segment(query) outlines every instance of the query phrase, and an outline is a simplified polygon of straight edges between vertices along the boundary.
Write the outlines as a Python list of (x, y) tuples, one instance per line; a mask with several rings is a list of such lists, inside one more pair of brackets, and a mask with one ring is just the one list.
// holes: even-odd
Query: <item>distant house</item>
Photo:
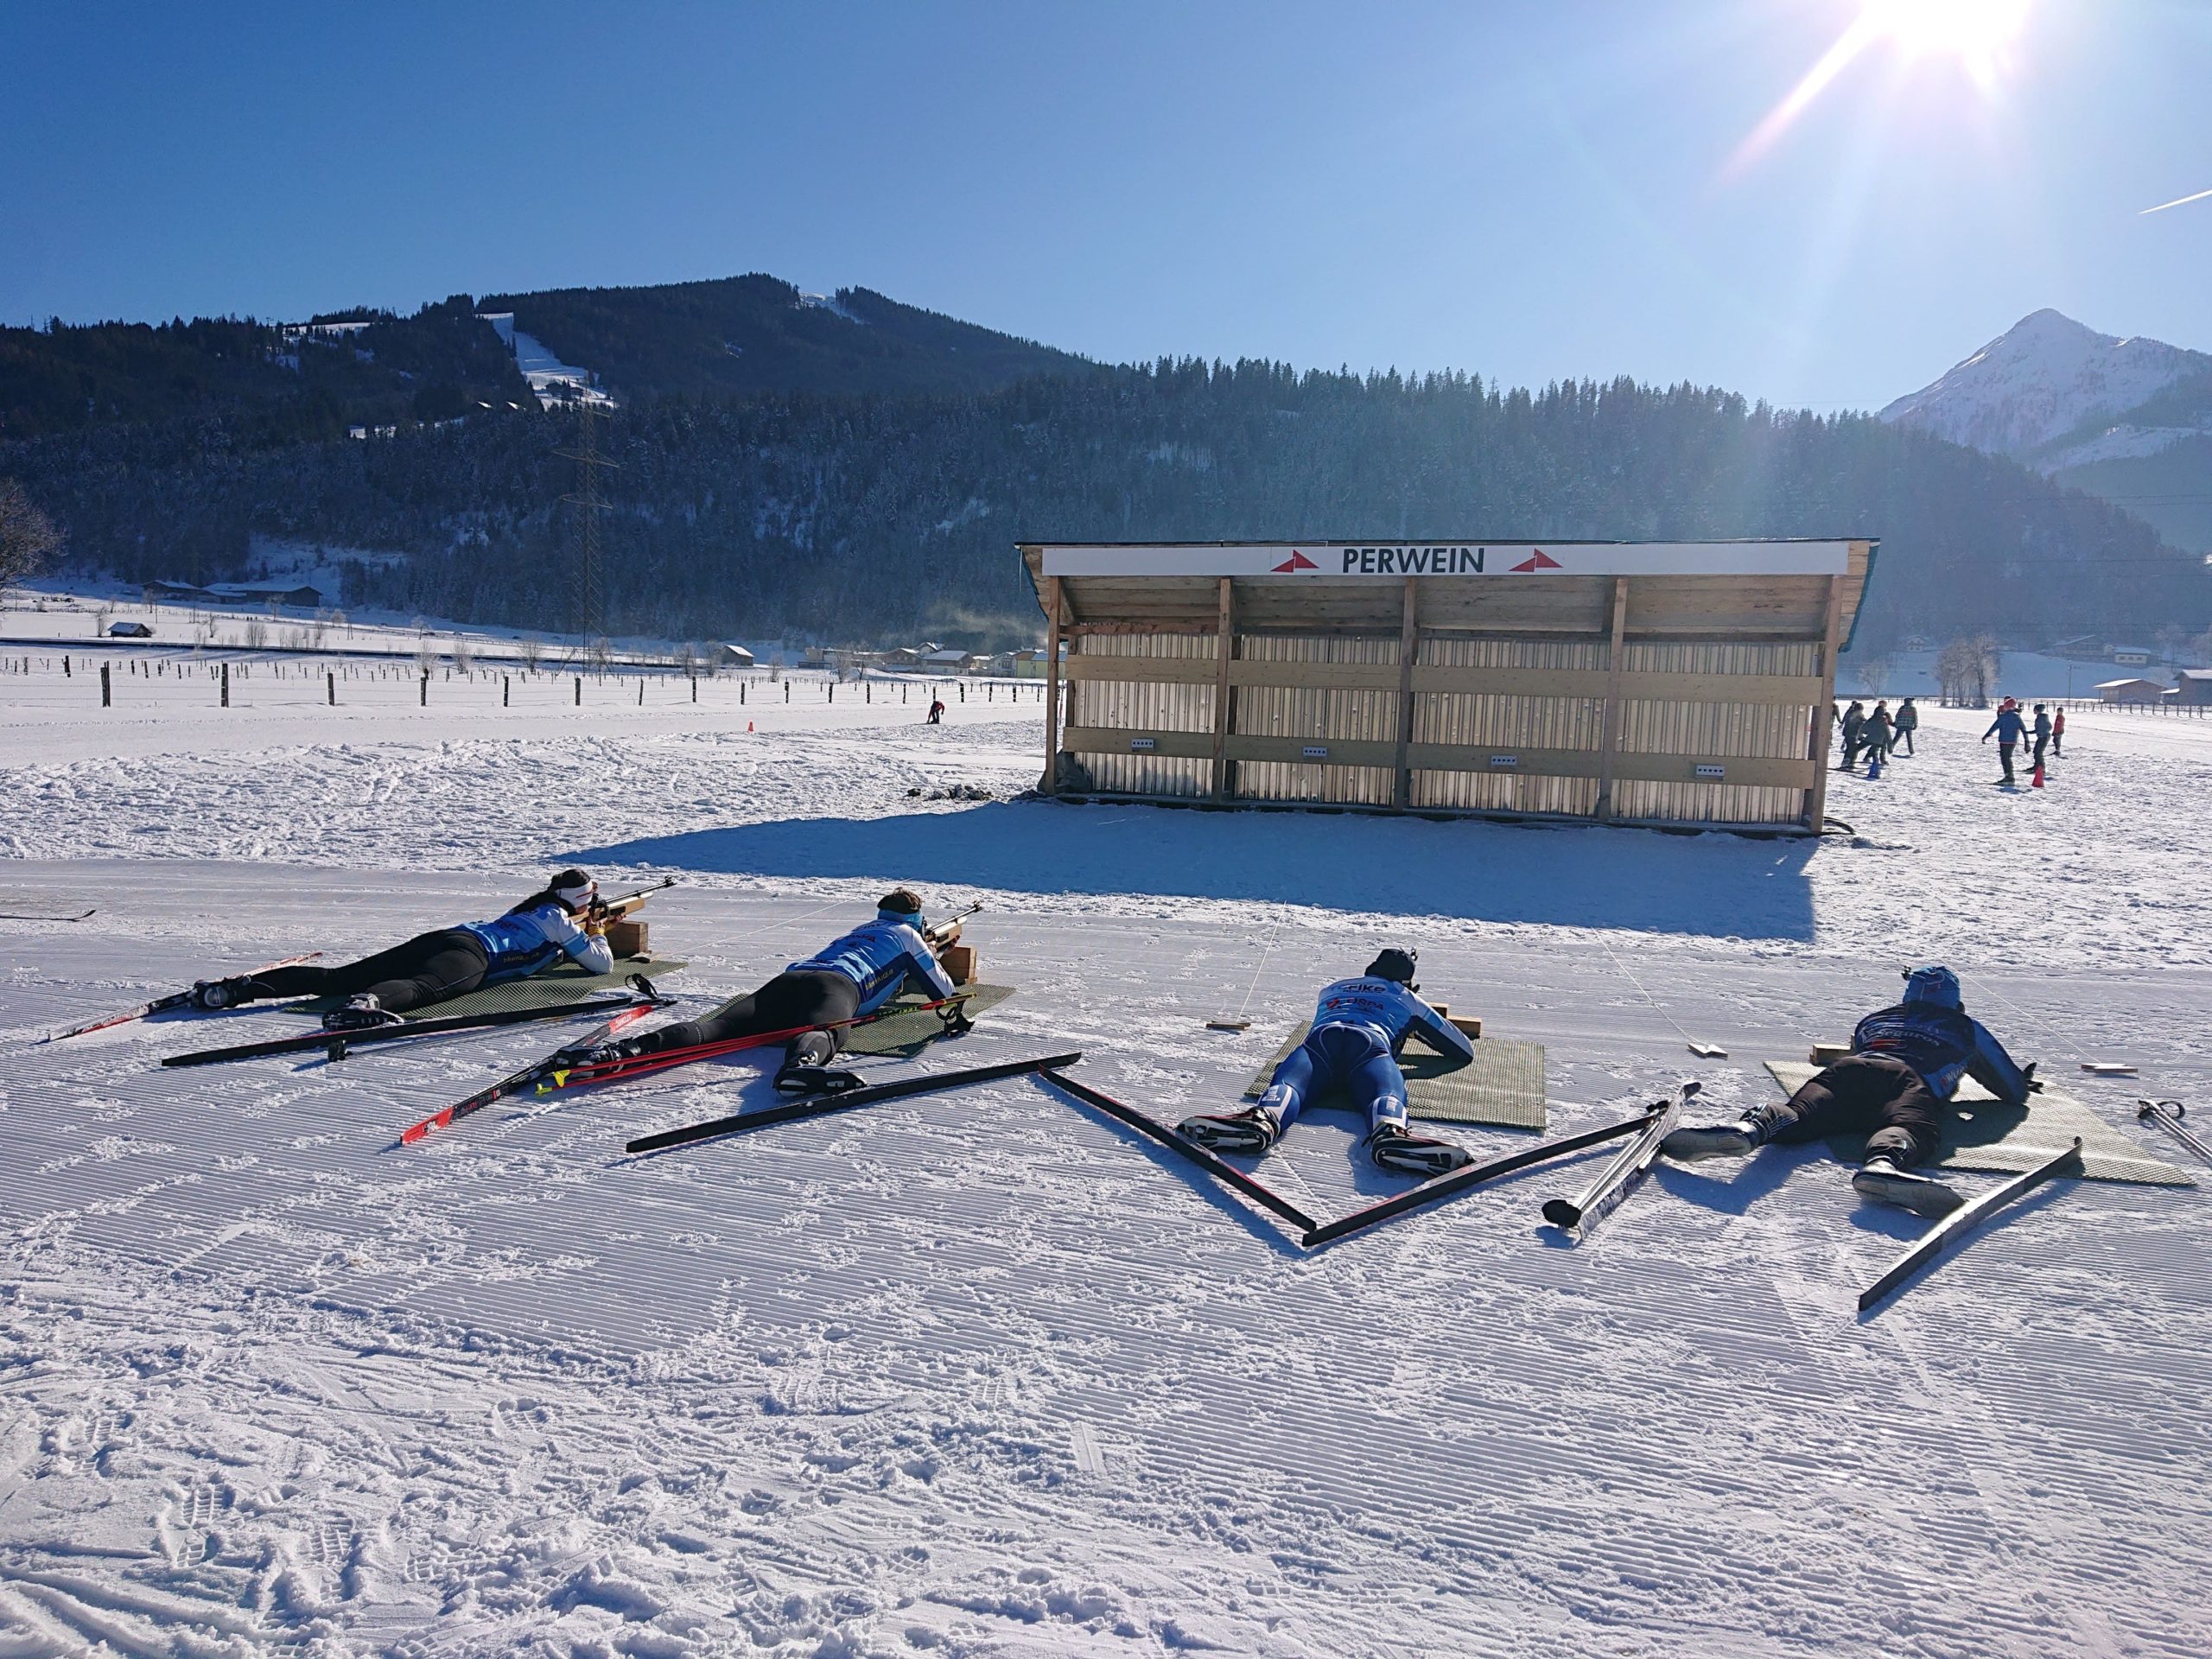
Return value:
[(2178, 671), (2177, 686), (2173, 694), (2176, 702), (2193, 706), (2212, 705), (2212, 669), (2185, 669)]
[(882, 652), (880, 661), (886, 669), (895, 671), (909, 671), (921, 667), (925, 653), (921, 650), (912, 647), (899, 647)]
[(125, 620), (111, 624), (107, 630), (109, 637), (149, 639), (154, 637), (154, 628), (147, 623)]
[(980, 659), (975, 654), (955, 648), (944, 648), (930, 651), (923, 658), (921, 666), (927, 671), (946, 674), (963, 674), (970, 671)]
[(2140, 677), (2117, 679), (2100, 683), (2094, 688), (2101, 702), (2112, 704), (2157, 703), (2164, 700), (2167, 689), (2158, 682)]
[(206, 590), (197, 586), (166, 582), (153, 582), (143, 584), (142, 593), (146, 603), (171, 602), (195, 603), (207, 601), (210, 596)]
[(717, 666), (726, 668), (750, 668), (755, 665), (754, 655), (748, 650), (734, 644), (722, 644), (716, 650), (714, 659)]
[(2153, 660), (2155, 653), (2150, 647), (2130, 645), (2117, 645), (2110, 648), (2111, 659), (2115, 664), (2133, 666), (2146, 665)]
[(306, 585), (288, 588), (236, 583), (220, 583), (209, 586), (208, 596), (218, 602), (229, 603), (275, 604), (302, 608), (319, 608), (324, 602), (324, 596), (318, 588)]

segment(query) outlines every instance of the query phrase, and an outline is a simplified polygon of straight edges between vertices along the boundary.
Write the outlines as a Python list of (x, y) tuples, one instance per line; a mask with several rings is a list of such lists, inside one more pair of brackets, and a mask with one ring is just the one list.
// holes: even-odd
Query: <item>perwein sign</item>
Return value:
[(1351, 578), (1708, 575), (1840, 575), (1847, 571), (1850, 543), (1844, 541), (1651, 543), (1548, 542), (1539, 543), (1460, 541), (1404, 543), (1362, 542), (1044, 544), (1042, 574), (1066, 577), (1287, 577), (1320, 580)]

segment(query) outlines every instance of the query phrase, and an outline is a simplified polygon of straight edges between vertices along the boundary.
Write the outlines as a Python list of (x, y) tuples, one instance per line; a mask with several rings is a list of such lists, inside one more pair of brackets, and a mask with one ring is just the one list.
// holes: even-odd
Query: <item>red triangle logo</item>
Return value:
[(1315, 563), (1308, 559), (1300, 552), (1294, 550), (1291, 559), (1271, 569), (1275, 573), (1294, 573), (1300, 570), (1316, 569), (1319, 568)]
[(1539, 549), (1533, 550), (1530, 559), (1510, 568), (1516, 573), (1529, 573), (1548, 569), (1562, 569), (1560, 563), (1545, 554)]

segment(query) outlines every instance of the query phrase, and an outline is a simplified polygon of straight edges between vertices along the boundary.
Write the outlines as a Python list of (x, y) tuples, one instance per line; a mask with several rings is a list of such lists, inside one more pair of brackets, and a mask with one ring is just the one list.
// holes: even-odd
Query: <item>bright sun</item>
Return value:
[(2026, 22), (2031, 0), (1865, 0), (1859, 27), (1876, 38), (1885, 39), (1910, 56), (1942, 53), (1969, 60), (1988, 60), (2012, 41)]

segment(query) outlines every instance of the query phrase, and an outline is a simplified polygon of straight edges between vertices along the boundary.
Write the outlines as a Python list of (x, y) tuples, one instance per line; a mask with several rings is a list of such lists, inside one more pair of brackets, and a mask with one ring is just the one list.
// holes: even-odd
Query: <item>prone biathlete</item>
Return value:
[(587, 1059), (594, 1064), (776, 1032), (795, 1032), (773, 1081), (779, 1091), (811, 1093), (851, 1086), (860, 1080), (851, 1073), (824, 1069), (843, 1046), (850, 1023), (878, 1011), (911, 984), (937, 1001), (954, 996), (957, 989), (936, 954), (950, 940), (935, 944), (926, 936), (920, 898), (903, 887), (882, 897), (874, 918), (836, 939), (815, 956), (793, 963), (753, 992), (737, 997), (699, 1020), (679, 1022), (591, 1049)]
[(1945, 1183), (1911, 1172), (1939, 1150), (1942, 1104), (1952, 1098), (1962, 1077), (1971, 1075), (2007, 1105), (2020, 1106), (2038, 1088), (2032, 1065), (2018, 1067), (1993, 1035), (1964, 1011), (1959, 982), (1949, 969), (1936, 964), (1909, 972), (1903, 1001), (1865, 1016), (1854, 1030), (1851, 1052), (1815, 1074), (1783, 1102), (1764, 1101), (1731, 1122), (1677, 1128), (1661, 1145), (1667, 1156), (1683, 1161), (1746, 1154), (1770, 1141), (1800, 1141), (1840, 1133), (1866, 1133), (1864, 1159), (1851, 1184), (1862, 1196), (1937, 1217), (1961, 1205), (1961, 1195)]
[(323, 1017), (327, 1029), (350, 1030), (393, 1023), (406, 1011), (574, 962), (593, 975), (612, 971), (613, 956), (603, 936), (603, 920), (594, 912), (597, 885), (588, 873), (572, 868), (552, 876), (546, 887), (525, 899), (498, 918), (428, 932), (374, 955), (335, 968), (295, 964), (254, 974), (195, 983), (193, 1006), (219, 1010), (267, 998), (340, 995), (348, 1001)]
[(1366, 1148), (1378, 1166), (1426, 1178), (1471, 1162), (1470, 1154), (1452, 1142), (1410, 1133), (1406, 1081), (1397, 1058), (1409, 1037), (1465, 1065), (1474, 1058), (1469, 1039), (1415, 994), (1416, 953), (1405, 949), (1383, 949), (1361, 977), (1336, 982), (1322, 990), (1306, 1039), (1280, 1063), (1257, 1103), (1235, 1113), (1194, 1116), (1178, 1126), (1181, 1134), (1213, 1150), (1262, 1154), (1272, 1147), (1295, 1121), (1303, 1104), (1318, 1094), (1341, 1088), (1370, 1114)]

